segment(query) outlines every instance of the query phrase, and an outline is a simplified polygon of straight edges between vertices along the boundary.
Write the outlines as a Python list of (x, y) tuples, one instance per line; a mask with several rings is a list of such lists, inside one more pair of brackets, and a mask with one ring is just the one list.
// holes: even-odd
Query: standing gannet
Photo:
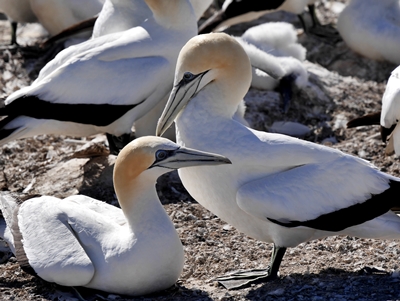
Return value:
[[(151, 11), (147, 6), (144, 0), (105, 0), (105, 3), (94, 25), (92, 37), (95, 38), (107, 34), (122, 31), (139, 25), (146, 18), (151, 15)], [(211, 0), (190, 0), (194, 11), (196, 20), (200, 19), (203, 14), (213, 1)]]
[(0, 0), (0, 11), (4, 12), (12, 23), (11, 44), (16, 44), (16, 35), (17, 23), (27, 23), (38, 22), (52, 35), (56, 34), (70, 26), (95, 15), (100, 12), (101, 9), (105, 0)]
[[(78, 23), (70, 27), (46, 41), (43, 45), (45, 46), (53, 44), (53, 43), (84, 31), (92, 31), (92, 39), (107, 34), (123, 31), (139, 25), (152, 14), (144, 0), (105, 0), (103, 7), (98, 16)], [(210, 6), (213, 0), (190, 0), (197, 20), (201, 18), (206, 9)]]
[[(82, 29), (93, 27), (92, 39), (100, 37), (108, 34), (115, 33), (127, 30), (133, 27), (138, 26), (146, 19), (152, 16), (152, 12), (144, 0), (106, 0), (102, 9), (97, 19), (93, 20), (93, 23), (87, 22), (78, 24), (76, 28), (71, 28), (47, 41), (46, 44), (51, 44), (59, 39), (63, 39), (71, 34), (75, 34)], [(168, 93), (149, 111), (143, 116), (135, 121), (135, 136), (137, 137), (154, 134), (158, 120), (163, 110), (168, 99)], [(196, 18), (198, 20), (213, 0), (189, 0), (193, 7)], [(170, 128), (166, 137), (175, 141), (175, 130)], [(63, 60), (58, 60), (58, 65), (64, 64), (65, 59)]]
[(378, 1), (372, 0), (351, 0), (339, 16), (337, 24), (337, 29), (345, 42), (352, 50), (366, 57), (377, 60), (385, 60), (396, 64), (400, 64), (400, 2), (397, 0), (382, 0)]
[(380, 129), (382, 140), (383, 142), (387, 142), (386, 151), (385, 150), (386, 155), (392, 155), (395, 153), (400, 156), (400, 130), (398, 125), (398, 121), (400, 118), (400, 65), (394, 70), (393, 70), (387, 84), (382, 100), (382, 110), (380, 111), (365, 115), (351, 120), (347, 123), (347, 127), (350, 128), (368, 125), (380, 125)]
[(233, 164), (209, 170), (192, 167), (178, 171), (182, 182), (193, 198), (206, 208), (239, 230), (254, 238), (274, 244), (271, 266), (264, 274), (241, 273), (218, 279), (228, 287), (240, 286), (229, 281), (244, 278), (245, 285), (250, 279), (276, 279), (282, 258), (287, 248), (311, 240), (333, 235), (351, 235), (365, 238), (400, 239), (400, 218), (389, 210), (399, 203), (400, 179), (381, 172), (366, 161), (331, 148), (283, 135), (257, 131), (232, 120), (232, 113), (249, 88), (251, 80), (251, 66), (247, 55), (234, 38), (222, 33), (195, 36), (182, 49), (178, 58), (174, 86), (167, 104), (158, 124), (157, 135), (161, 135), (175, 120), (178, 144), (206, 151), (216, 152), (228, 157)]
[[(120, 137), (124, 146), (129, 138), (133, 122), (147, 113), (168, 93), (172, 86), (174, 69), (179, 51), (184, 44), (197, 33), (197, 25), (189, 0), (175, 0), (166, 2), (161, 0), (145, 0), (154, 15), (145, 20), (142, 25), (123, 32), (106, 35), (68, 48), (62, 51), (42, 69), (38, 77), (31, 86), (22, 89), (10, 95), (0, 109), (0, 115), (8, 117), (0, 121), (0, 145), (16, 139), (42, 134), (59, 134), (75, 136), (86, 136), (98, 133), (105, 133)], [(111, 150), (115, 153), (118, 147), (113, 139), (109, 139)]]
[[(211, 32), (222, 31), (233, 25), (254, 20), (266, 14), (274, 12), (278, 10), (283, 10), (298, 15), (299, 17), (305, 32), (313, 34), (322, 38), (327, 38), (329, 42), (336, 42), (338, 39), (338, 35), (335, 29), (321, 24), (316, 16), (314, 4), (317, 0), (275, 0), (271, 1), (261, 0), (225, 0), (221, 9), (215, 13), (199, 27), (199, 33), (207, 33)], [(313, 23), (311, 27), (307, 25), (302, 15), (306, 6), (308, 7)]]
[(168, 288), (176, 282), (183, 270), (184, 256), (183, 248), (173, 224), (158, 198), (155, 186), (156, 181), (159, 176), (169, 171), (187, 166), (229, 164), (229, 160), (225, 157), (182, 147), (164, 138), (152, 137), (143, 137), (135, 140), (126, 146), (118, 156), (114, 169), (114, 185), (121, 209), (98, 200), (82, 195), (71, 196), (63, 200), (49, 196), (43, 196), (30, 199), (18, 205), (17, 200), (12, 194), (4, 193), (0, 194), (0, 207), (8, 227), (0, 230), (20, 263), (33, 270), (40, 277), (47, 281), (66, 286), (82, 286), (119, 294), (134, 295), (143, 295)]
[(17, 44), (16, 37), (17, 23), (30, 23), (37, 22), (37, 18), (31, 8), (30, 4), (30, 0), (0, 0), (0, 11), (5, 13), (11, 24), (11, 45)]

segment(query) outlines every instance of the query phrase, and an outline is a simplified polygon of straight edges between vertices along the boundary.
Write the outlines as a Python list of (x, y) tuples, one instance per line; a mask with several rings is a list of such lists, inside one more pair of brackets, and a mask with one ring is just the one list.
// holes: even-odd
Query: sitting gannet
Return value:
[[(351, 235), (365, 238), (400, 239), (400, 218), (389, 210), (399, 203), (400, 179), (381, 172), (366, 161), (331, 148), (283, 135), (257, 131), (232, 120), (232, 115), (239, 102), (247, 92), (251, 82), (251, 64), (243, 49), (234, 38), (222, 33), (195, 36), (182, 49), (178, 58), (174, 86), (166, 107), (159, 121), (157, 135), (161, 134), (175, 121), (178, 144), (222, 154), (231, 160), (232, 164), (208, 170), (194, 167), (180, 170), (179, 174), (183, 184), (192, 197), (202, 205), (225, 221), (251, 237), (274, 244), (271, 266), (265, 273), (241, 273), (220, 279), (226, 286), (231, 287), (225, 282), (242, 278), (249, 279), (276, 279), (282, 258), (287, 248), (311, 240), (333, 235)], [(233, 283), (232, 287), (241, 286)]]
[(366, 57), (377, 60), (385, 60), (396, 64), (400, 64), (400, 2), (397, 0), (383, 0), (379, 1), (371, 0), (351, 0), (339, 16), (337, 24), (337, 28), (344, 41), (354, 51)]
[[(189, 0), (175, 0), (166, 2), (161, 0), (144, 0), (154, 14), (139, 26), (125, 31), (107, 35), (70, 47), (62, 51), (42, 69), (38, 77), (31, 86), (22, 89), (10, 95), (0, 109), (0, 115), (8, 117), (0, 121), (0, 145), (16, 139), (42, 134), (59, 134), (75, 136), (85, 136), (102, 133), (121, 137), (123, 146), (128, 141), (133, 123), (154, 107), (168, 92), (172, 85), (176, 60), (180, 49), (197, 31), (197, 25)], [(118, 147), (113, 139), (109, 139), (111, 151), (116, 153)]]
[(400, 156), (400, 130), (398, 125), (398, 121), (400, 118), (400, 65), (390, 75), (382, 100), (382, 111), (375, 112), (352, 120), (348, 122), (347, 127), (349, 128), (368, 125), (381, 125), (381, 136), (383, 142), (387, 142), (386, 151), (385, 150), (386, 155), (392, 155), (395, 153)]
[(231, 162), (222, 156), (180, 147), (167, 139), (154, 137), (143, 137), (135, 140), (126, 146), (118, 156), (114, 169), (114, 185), (121, 209), (89, 197), (81, 195), (71, 196), (62, 200), (51, 196), (44, 196), (32, 198), (18, 205), (15, 197), (4, 192), (0, 193), (0, 207), (7, 225), (0, 232), (9, 244), (18, 261), (26, 267), (32, 268), (37, 275), (47, 281), (66, 286), (82, 286), (119, 294), (140, 295), (166, 289), (175, 283), (183, 270), (184, 256), (183, 248), (173, 224), (158, 198), (155, 186), (156, 181), (159, 176), (172, 170), (188, 166), (227, 164)]

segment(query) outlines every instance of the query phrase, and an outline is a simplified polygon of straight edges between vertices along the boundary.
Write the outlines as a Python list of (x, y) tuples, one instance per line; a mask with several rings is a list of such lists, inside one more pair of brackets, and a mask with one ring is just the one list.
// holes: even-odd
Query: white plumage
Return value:
[(52, 35), (57, 34), (68, 27), (73, 25), (80, 21), (85, 20), (99, 13), (103, 6), (104, 0), (0, 0), (0, 11), (4, 12), (13, 23), (14, 21), (12, 36), (12, 43), (16, 42), (15, 32), (16, 28), (16, 23), (26, 23), (39, 22)]
[(366, 57), (377, 60), (385, 60), (396, 64), (400, 64), (400, 2), (397, 0), (383, 0), (379, 1), (371, 0), (351, 0), (339, 16), (337, 24), (337, 28), (344, 41), (354, 51)]
[[(291, 79), (298, 89), (304, 88), (308, 82), (308, 74), (301, 62), (305, 60), (306, 54), (306, 49), (297, 42), (297, 34), (292, 24), (281, 22), (271, 22), (248, 28), (240, 38), (236, 38), (246, 52), (249, 57), (253, 67), (252, 72), (252, 87), (264, 90), (271, 90), (276, 88), (279, 84), (276, 74), (281, 78), (291, 76)], [(274, 66), (279, 65), (280, 67)]]
[[(93, 31), (92, 37), (95, 38), (107, 34), (126, 30), (136, 26), (140, 25), (142, 21), (151, 16), (151, 12), (144, 0), (105, 0), (104, 5), (96, 21)], [(200, 19), (204, 12), (211, 4), (212, 0), (190, 0), (194, 10), (196, 20)]]
[(6, 228), (0, 226), (0, 234), (7, 240), (20, 263), (32, 268), (44, 280), (66, 286), (82, 286), (119, 294), (136, 295), (146, 294), (165, 289), (174, 284), (182, 272), (184, 260), (183, 248), (173, 224), (160, 202), (155, 188), (156, 178), (167, 172), (184, 166), (226, 164), (230, 161), (223, 156), (182, 148), (169, 140), (152, 137), (142, 137), (128, 144), (121, 152), (116, 161), (114, 172), (114, 185), (121, 209), (98, 200), (82, 195), (71, 196), (62, 200), (51, 196), (43, 196), (30, 199), (18, 206), (17, 199), (11, 194), (3, 192), (0, 195), (0, 207), (7, 224)]
[(400, 155), (400, 130), (398, 122), (400, 119), (400, 65), (392, 72), (387, 84), (382, 100), (381, 121), (380, 119), (381, 126), (389, 130), (394, 126), (393, 132), (391, 133), (386, 150), (386, 153), (390, 155), (394, 153), (394, 152), (398, 155)]
[(302, 45), (298, 43), (297, 32), (292, 24), (284, 22), (267, 22), (247, 29), (241, 36), (247, 42), (272, 55), (280, 57), (293, 57), (303, 62), (306, 58), (306, 50)]
[(390, 176), (379, 171), (366, 161), (324, 146), (282, 135), (253, 130), (232, 120), (232, 112), (249, 88), (251, 79), (251, 66), (247, 56), (240, 45), (232, 38), (224, 34), (210, 34), (193, 37), (181, 51), (177, 64), (174, 88), (156, 130), (159, 136), (175, 119), (178, 144), (223, 154), (231, 159), (233, 165), (216, 167), (211, 170), (202, 170), (194, 167), (179, 171), (182, 182), (190, 194), (201, 204), (219, 217), (253, 238), (274, 243), (275, 249), (271, 267), (266, 275), (267, 279), (276, 277), (285, 249), (309, 240), (340, 234), (369, 238), (400, 239), (400, 218), (389, 209), (399, 202), (396, 197), (400, 188), (400, 179)]
[(33, 12), (39, 21), (51, 35), (55, 35), (66, 28), (88, 18), (92, 17), (100, 12), (105, 0), (29, 0)]
[(0, 11), (7, 15), (10, 20), (21, 23), (29, 23), (36, 22), (37, 19), (31, 8), (30, 4), (30, 0), (0, 0)]

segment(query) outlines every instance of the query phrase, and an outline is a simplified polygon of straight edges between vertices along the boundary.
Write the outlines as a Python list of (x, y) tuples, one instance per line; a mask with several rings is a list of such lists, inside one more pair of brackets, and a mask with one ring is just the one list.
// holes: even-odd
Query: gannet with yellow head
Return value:
[(118, 156), (114, 169), (114, 180), (115, 190), (121, 209), (98, 200), (82, 195), (71, 196), (65, 199), (43, 196), (29, 199), (19, 206), (15, 197), (11, 194), (3, 192), (0, 195), (0, 207), (6, 222), (6, 227), (0, 227), (0, 234), (7, 240), (19, 262), (27, 267), (32, 268), (37, 275), (47, 281), (66, 286), (82, 286), (119, 294), (136, 295), (146, 294), (165, 289), (174, 284), (182, 272), (184, 260), (183, 248), (173, 224), (160, 202), (155, 187), (156, 180), (161, 175), (172, 170), (189, 166), (227, 164), (231, 162), (225, 157), (182, 147), (164, 138), (152, 137), (143, 137), (135, 140), (126, 146)]
[(183, 48), (178, 58), (174, 86), (166, 107), (158, 123), (157, 135), (161, 135), (175, 119), (178, 144), (206, 151), (219, 153), (230, 158), (232, 165), (220, 166), (211, 171), (194, 167), (180, 170), (179, 174), (185, 188), (198, 202), (225, 221), (251, 237), (274, 244), (271, 266), (265, 273), (241, 273), (218, 279), (228, 287), (239, 287), (248, 283), (250, 279), (273, 279), (277, 277), (280, 264), (287, 247), (292, 247), (307, 241), (333, 235), (351, 235), (365, 238), (400, 239), (400, 218), (389, 210), (400, 202), (397, 197), (400, 191), (400, 179), (381, 172), (366, 161), (331, 148), (283, 135), (253, 130), (233, 120), (231, 115), (248, 90), (251, 80), (251, 65), (244, 51), (234, 38), (222, 33), (193, 37)]

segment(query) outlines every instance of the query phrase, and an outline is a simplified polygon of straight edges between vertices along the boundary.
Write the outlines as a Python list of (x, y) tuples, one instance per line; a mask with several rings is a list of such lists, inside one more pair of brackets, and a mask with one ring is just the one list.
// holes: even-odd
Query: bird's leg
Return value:
[(252, 284), (270, 281), (276, 279), (278, 275), (279, 268), (283, 257), (286, 251), (286, 248), (277, 246), (274, 243), (274, 246), (271, 258), (271, 262), (270, 266), (266, 269), (255, 269), (247, 271), (239, 272), (216, 278), (216, 280), (223, 286), (228, 289), (238, 289), (246, 287)]
[(278, 90), (282, 97), (283, 102), (282, 107), (282, 111), (285, 115), (288, 112), (290, 104), (293, 94), (293, 82), (295, 81), (296, 77), (293, 73), (283, 77), (280, 81), (278, 86)]
[(317, 17), (314, 3), (313, 5), (308, 5), (309, 12), (312, 21), (312, 25), (310, 26), (307, 25), (303, 14), (299, 15), (298, 16), (306, 34), (312, 35), (319, 39), (324, 41), (330, 44), (335, 44), (342, 40), (337, 30), (330, 24), (326, 25), (322, 25)]
[(11, 40), (10, 45), (18, 45), (17, 40), (16, 42), (17, 29), (18, 23), (13, 21), (11, 21)]
[(121, 149), (131, 141), (130, 134), (124, 134), (118, 137), (107, 133), (106, 136), (107, 136), (108, 144), (109, 144), (110, 154), (117, 155), (118, 155)]

